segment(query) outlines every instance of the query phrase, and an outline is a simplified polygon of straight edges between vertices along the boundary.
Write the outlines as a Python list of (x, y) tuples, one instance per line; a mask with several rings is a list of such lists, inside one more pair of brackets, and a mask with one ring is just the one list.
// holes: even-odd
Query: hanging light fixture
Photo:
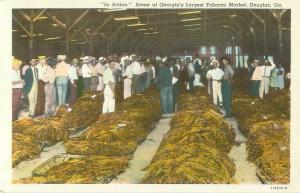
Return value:
[(194, 18), (186, 19), (182, 19), (180, 20), (184, 22), (185, 21), (190, 21), (201, 20), (203, 18), (199, 17), (198, 18)]
[(140, 18), (136, 16), (128, 16), (126, 17), (118, 17), (114, 18), (114, 20), (119, 21), (131, 20), (135, 20)]
[(197, 13), (201, 13), (201, 10), (197, 11), (193, 11), (181, 12), (176, 13), (179, 15), (194, 14)]

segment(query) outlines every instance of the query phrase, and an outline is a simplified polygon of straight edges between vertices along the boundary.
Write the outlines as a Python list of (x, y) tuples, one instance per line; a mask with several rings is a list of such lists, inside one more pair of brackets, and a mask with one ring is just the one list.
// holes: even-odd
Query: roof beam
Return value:
[(127, 32), (125, 36), (123, 36), (123, 39), (122, 37), (121, 42), (125, 41), (131, 34), (132, 36), (132, 33), (131, 32)]
[(13, 18), (16, 22), (26, 33), (30, 38), (32, 35), (25, 27), (13, 14), (12, 16)]
[(65, 24), (58, 19), (57, 20), (56, 16), (51, 15), (53, 14), (47, 13), (45, 14), (51, 19), (58, 25), (64, 29), (67, 30), (67, 28), (66, 24)]
[(34, 22), (41, 16), (44, 14), (47, 9), (44, 9), (38, 12), (38, 13), (33, 16), (31, 20)]
[(108, 37), (108, 41), (112, 41), (115, 37), (125, 25), (125, 23), (124, 23), (118, 27), (111, 35), (111, 36)]
[(76, 24), (77, 26), (78, 22), (80, 22), (90, 10), (91, 9), (86, 9), (88, 10), (83, 11), (81, 15), (72, 23), (74, 24), (71, 24), (68, 28), (69, 32)]
[(288, 11), (285, 9), (282, 10), (274, 10), (272, 11), (273, 15), (276, 19), (278, 22), (279, 18), (280, 18)]
[(73, 33), (70, 37), (70, 41), (71, 40), (79, 34), (87, 24), (88, 23), (84, 23), (84, 24), (80, 26), (78, 30)]
[(19, 12), (22, 16), (23, 18), (29, 22), (31, 22), (31, 17), (22, 10), (19, 10)]
[(96, 28), (93, 32), (94, 33), (95, 33), (102, 29), (113, 17), (113, 15), (111, 15), (107, 17), (101, 25)]
[(141, 35), (137, 35), (137, 37), (136, 35), (133, 41), (131, 41), (130, 48), (134, 48), (133, 47), (137, 41), (138, 40), (142, 37)]
[(280, 11), (280, 17), (282, 17), (287, 11), (287, 9), (284, 9)]
[(84, 38), (89, 45), (90, 45), (90, 40), (87, 34), (82, 30), (81, 31), (81, 32)]
[(254, 16), (263, 24), (266, 22), (257, 14), (257, 13), (250, 9), (247, 10)]

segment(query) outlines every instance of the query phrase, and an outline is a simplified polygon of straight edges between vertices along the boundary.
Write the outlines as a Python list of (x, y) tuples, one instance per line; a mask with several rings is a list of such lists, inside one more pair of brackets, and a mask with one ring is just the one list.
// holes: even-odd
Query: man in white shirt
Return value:
[(136, 59), (136, 57), (137, 56), (133, 55), (131, 57), (132, 62), (133, 61), (131, 65), (132, 65), (132, 70), (133, 74), (132, 79), (132, 93), (135, 94), (139, 94), (140, 92), (140, 78), (142, 70), (141, 65)]
[(69, 104), (68, 111), (70, 112), (72, 111), (72, 107), (77, 97), (77, 84), (78, 76), (77, 71), (75, 65), (77, 64), (72, 62), (69, 70), (69, 74), (70, 88)]
[(219, 68), (219, 62), (217, 60), (213, 60), (212, 63), (214, 67), (211, 72), (212, 83), (213, 97), (213, 102), (215, 105), (219, 105), (221, 107), (223, 106), (223, 102), (221, 90), (221, 82), (224, 75), (224, 74), (223, 70)]
[(13, 121), (18, 119), (19, 112), (21, 109), (21, 104), (22, 90), (24, 82), (25, 81), (21, 79), (20, 72), (20, 66), (22, 62), (22, 61), (15, 59), (13, 59), (12, 64), (12, 119)]
[(82, 72), (84, 84), (84, 90), (85, 92), (90, 90), (91, 80), (91, 78), (92, 72), (89, 66), (89, 61), (90, 61), (88, 56), (85, 56), (83, 59)]
[(195, 77), (195, 73), (194, 64), (192, 63), (190, 58), (188, 58), (190, 57), (186, 58), (186, 62), (188, 66), (188, 75), (189, 79), (188, 84), (188, 89), (191, 91), (193, 91)]
[(44, 75), (46, 71), (46, 63), (45, 65), (46, 61), (46, 57), (44, 56), (39, 56), (38, 58), (39, 60), (38, 65), (37, 63), (36, 67), (38, 70), (38, 76), (39, 80), (43, 80), (44, 79)]
[(131, 96), (132, 92), (131, 94), (132, 78), (133, 75), (131, 61), (128, 59), (130, 58), (126, 58), (124, 62), (125, 67), (125, 71), (123, 75), (124, 81), (124, 99), (125, 99)]
[(260, 68), (261, 68), (261, 75), (262, 77), (260, 82), (259, 95), (262, 100), (264, 96), (264, 95), (268, 94), (269, 90), (270, 82), (270, 75), (272, 70), (275, 66), (276, 65), (272, 63), (268, 60), (265, 60), (263, 64)]
[(104, 72), (103, 77), (103, 81), (105, 86), (104, 91), (104, 100), (103, 104), (102, 109), (103, 114), (108, 113), (114, 112), (115, 110), (115, 90), (114, 92), (115, 81), (113, 75), (113, 70), (115, 65), (115, 61), (110, 61), (109, 66)]
[(259, 58), (259, 60), (255, 59), (253, 62), (254, 64), (252, 65), (256, 68), (255, 69), (253, 73), (251, 78), (252, 84), (252, 88), (251, 95), (257, 97), (259, 97), (260, 83), (262, 79), (262, 67), (261, 69), (262, 62)]
[(96, 66), (97, 71), (99, 78), (99, 83), (97, 89), (97, 91), (102, 91), (104, 87), (103, 81), (104, 65), (104, 58), (102, 57), (100, 57), (98, 62)]
[(145, 66), (144, 61), (139, 61), (141, 65), (141, 72), (139, 84), (140, 86), (139, 85), (140, 92), (144, 92), (146, 88), (146, 75), (147, 77), (146, 73), (146, 69)]
[(52, 59), (51, 59), (46, 62), (46, 69), (45, 73), (43, 77), (43, 81), (45, 82), (44, 93), (45, 91), (45, 116), (50, 116), (54, 114), (55, 113), (56, 105), (56, 96), (55, 81), (56, 77), (55, 70), (53, 69), (55, 65), (55, 61)]

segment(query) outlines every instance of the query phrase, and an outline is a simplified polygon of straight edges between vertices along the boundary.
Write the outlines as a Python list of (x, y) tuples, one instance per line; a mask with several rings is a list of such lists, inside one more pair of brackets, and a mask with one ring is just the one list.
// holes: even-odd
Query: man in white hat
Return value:
[(132, 88), (131, 90), (132, 82), (132, 77), (133, 75), (131, 61), (130, 62), (129, 57), (127, 57), (124, 62), (125, 71), (123, 75), (124, 81), (124, 99), (125, 99), (131, 96), (132, 94)]
[(160, 56), (156, 56), (156, 58), (155, 58), (157, 62), (160, 62), (162, 60)]
[(221, 108), (223, 105), (223, 101), (221, 89), (221, 82), (223, 78), (224, 74), (223, 70), (220, 68), (219, 67), (219, 62), (217, 60), (213, 60), (212, 63), (214, 68), (212, 69), (211, 73), (212, 83), (213, 97), (213, 101), (215, 105), (219, 105)]
[(113, 70), (115, 65), (115, 61), (110, 61), (109, 66), (104, 72), (103, 76), (104, 88), (104, 100), (103, 104), (102, 109), (103, 114), (108, 113), (114, 112), (115, 110), (115, 89), (114, 91), (115, 84), (115, 80), (113, 74)]
[(84, 90), (85, 92), (90, 90), (91, 80), (92, 71), (91, 70), (89, 66), (90, 61), (88, 56), (85, 56), (83, 59), (82, 72), (84, 84)]
[(132, 81), (132, 90), (133, 94), (139, 94), (140, 92), (140, 77), (142, 72), (142, 68), (140, 63), (137, 61), (136, 56), (137, 55), (131, 55), (132, 65), (131, 63), (132, 67), (132, 74), (133, 72)]
[(262, 76), (262, 80), (260, 81), (259, 94), (260, 98), (263, 99), (263, 98), (267, 93), (268, 95), (270, 83), (270, 78), (271, 72), (276, 65), (272, 63), (268, 60), (264, 60), (266, 61), (262, 62), (261, 70)]
[(78, 79), (78, 75), (76, 67), (76, 60), (73, 60), (71, 63), (69, 71), (69, 92), (70, 90), (69, 99), (69, 104), (68, 111), (71, 112), (72, 110), (73, 104), (75, 103), (77, 96), (77, 87)]
[(97, 91), (102, 91), (104, 88), (103, 80), (104, 66), (104, 58), (102, 57), (100, 57), (96, 66), (97, 71), (99, 78), (99, 83), (97, 89)]
[(66, 101), (68, 85), (70, 65), (65, 62), (66, 58), (66, 55), (58, 55), (58, 64), (57, 64), (55, 69), (56, 79), (56, 83), (58, 99), (58, 105), (61, 106), (66, 105)]

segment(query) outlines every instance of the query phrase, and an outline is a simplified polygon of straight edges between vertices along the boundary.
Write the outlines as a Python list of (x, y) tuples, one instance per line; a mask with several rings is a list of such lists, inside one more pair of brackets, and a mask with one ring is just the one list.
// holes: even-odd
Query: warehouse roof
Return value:
[(278, 20), (280, 20), (283, 33), (290, 33), (290, 10), (251, 10), (241, 9), (237, 10), (227, 9), (201, 9), (182, 10), (178, 9), (67, 9), (15, 9), (13, 12), (13, 39), (17, 39), (21, 41), (26, 41), (31, 37), (41, 45), (54, 45), (58, 47), (63, 46), (68, 41), (73, 47), (98, 43), (104, 45), (113, 46), (116, 41), (126, 43), (126, 47), (132, 47), (136, 48), (142, 46), (147, 49), (155, 49), (163, 47), (167, 43), (169, 48), (182, 47), (193, 47), (201, 44), (226, 45), (233, 41), (236, 42), (242, 42), (246, 40), (251, 40), (252, 35), (256, 37), (258, 42), (263, 42), (265, 24), (271, 44), (277, 33), (271, 33), (278, 28)]

